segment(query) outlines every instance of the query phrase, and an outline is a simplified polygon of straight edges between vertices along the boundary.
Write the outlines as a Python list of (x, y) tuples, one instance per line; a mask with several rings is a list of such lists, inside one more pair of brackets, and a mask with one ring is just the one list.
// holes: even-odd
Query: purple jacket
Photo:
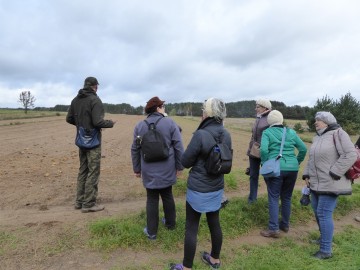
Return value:
[(254, 142), (258, 142), (260, 145), (263, 131), (269, 127), (269, 125), (267, 121), (268, 113), (269, 115), (270, 111), (267, 111), (262, 114), (263, 115), (257, 116), (257, 117), (252, 129), (252, 134), (251, 139), (249, 143), (249, 146), (247, 151), (247, 155), (249, 156), (250, 150)]
[(160, 189), (168, 187), (176, 183), (176, 172), (183, 169), (181, 162), (181, 158), (184, 151), (181, 135), (179, 127), (171, 118), (162, 116), (164, 115), (156, 112), (149, 115), (146, 120), (150, 123), (155, 123), (159, 117), (163, 117), (158, 123), (156, 127), (163, 135), (167, 143), (170, 147), (169, 158), (165, 160), (157, 162), (150, 162), (152, 163), (145, 162), (141, 156), (141, 149), (137, 147), (136, 140), (137, 136), (143, 136), (148, 131), (148, 127), (144, 121), (140, 121), (135, 127), (133, 137), (133, 142), (131, 147), (131, 151), (133, 170), (136, 174), (141, 172), (144, 187), (151, 189)]

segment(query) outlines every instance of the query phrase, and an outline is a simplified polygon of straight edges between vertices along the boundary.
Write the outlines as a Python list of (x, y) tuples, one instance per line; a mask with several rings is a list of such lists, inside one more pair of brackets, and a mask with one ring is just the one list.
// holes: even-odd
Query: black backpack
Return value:
[(145, 162), (155, 162), (167, 159), (169, 155), (169, 149), (163, 136), (156, 128), (157, 123), (164, 117), (160, 117), (155, 123), (149, 123), (148, 121), (144, 120), (148, 127), (148, 130), (143, 136), (140, 143), (142, 156)]
[(208, 174), (213, 175), (227, 174), (230, 173), (232, 165), (232, 159), (233, 153), (231, 149), (225, 144), (223, 144), (223, 135), (222, 133), (218, 139), (209, 131), (204, 129), (206, 131), (211, 134), (215, 142), (207, 156), (205, 163), (205, 168)]

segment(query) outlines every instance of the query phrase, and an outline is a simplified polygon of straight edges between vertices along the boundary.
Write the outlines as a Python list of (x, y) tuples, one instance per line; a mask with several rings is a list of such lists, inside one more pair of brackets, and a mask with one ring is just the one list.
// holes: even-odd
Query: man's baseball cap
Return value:
[(98, 80), (94, 77), (87, 77), (84, 82), (84, 86), (92, 86), (99, 85)]

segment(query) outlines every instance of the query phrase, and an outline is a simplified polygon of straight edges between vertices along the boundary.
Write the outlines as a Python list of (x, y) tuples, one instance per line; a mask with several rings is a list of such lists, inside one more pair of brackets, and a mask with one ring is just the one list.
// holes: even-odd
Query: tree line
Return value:
[[(185, 102), (181, 103), (166, 103), (166, 112), (171, 116), (201, 116), (202, 114), (203, 103), (199, 102)], [(255, 116), (255, 108), (256, 100), (247, 100), (245, 101), (239, 101), (226, 103), (227, 113), (227, 117), (234, 118), (247, 118)], [(302, 107), (297, 105), (293, 106), (286, 106), (283, 102), (271, 101), (273, 108), (282, 112), (285, 118), (290, 119), (294, 119), (305, 120), (307, 112), (311, 109), (308, 107)], [(117, 104), (112, 104), (104, 103), (105, 112), (113, 114), (143, 115), (144, 110), (144, 106), (134, 107), (127, 103)], [(39, 110), (66, 111), (68, 110), (69, 105), (57, 105), (52, 108), (41, 108), (37, 107), (33, 110)]]
[[(317, 111), (330, 111), (336, 118), (338, 123), (351, 135), (360, 133), (360, 104), (349, 92), (338, 100), (334, 100), (327, 96), (318, 99), (313, 107), (303, 107), (298, 105), (292, 106), (286, 106), (283, 102), (275, 101), (271, 101), (273, 109), (281, 111), (285, 119), (306, 120), (309, 131), (315, 131), (314, 123), (315, 121), (314, 116)], [(166, 103), (166, 111), (171, 116), (190, 116), (201, 117), (203, 102), (184, 102), (182, 103)], [(232, 118), (249, 118), (255, 116), (255, 100), (239, 101), (226, 103), (227, 111), (227, 117)], [(144, 114), (144, 106), (134, 107), (127, 103), (115, 104), (104, 103), (104, 108), (106, 113), (117, 114), (140, 115)], [(31, 95), (30, 91), (25, 91), (20, 94), (19, 101), (25, 109), (25, 114), (29, 108), (34, 106), (35, 97)], [(35, 107), (34, 110), (61, 111), (66, 112), (70, 105), (57, 105), (51, 108), (39, 107)]]

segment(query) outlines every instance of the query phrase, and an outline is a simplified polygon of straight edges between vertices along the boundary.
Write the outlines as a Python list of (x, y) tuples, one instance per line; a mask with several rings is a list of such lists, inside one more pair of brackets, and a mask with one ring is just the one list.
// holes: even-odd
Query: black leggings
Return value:
[[(197, 241), (197, 237), (201, 213), (197, 212), (192, 208), (188, 202), (186, 202), (186, 219), (185, 234), (184, 255), (183, 264), (185, 267), (192, 268), (194, 258), (196, 250)], [(214, 259), (219, 259), (221, 249), (222, 245), (222, 232), (219, 219), (219, 210), (214, 212), (207, 212), (206, 215), (207, 221), (211, 236), (212, 249), (210, 254)]]

